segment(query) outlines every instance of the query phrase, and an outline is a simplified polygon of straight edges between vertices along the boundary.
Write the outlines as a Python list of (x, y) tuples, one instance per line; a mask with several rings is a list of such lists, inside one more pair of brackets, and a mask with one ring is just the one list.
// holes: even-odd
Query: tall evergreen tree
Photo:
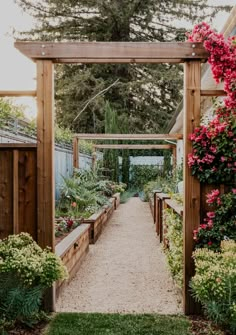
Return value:
[[(114, 181), (118, 182), (119, 180), (119, 170), (118, 151), (115, 149), (105, 149), (103, 159), (103, 163), (104, 167), (110, 169), (111, 171), (111, 179)], [(111, 108), (110, 103), (106, 101), (105, 108), (105, 133), (114, 134), (119, 132), (117, 124), (117, 116), (115, 110)], [(115, 145), (116, 141), (110, 141), (109, 140), (110, 144), (114, 143)]]
[[(130, 132), (161, 132), (166, 122), (171, 118), (172, 114), (181, 98), (182, 80), (182, 70), (178, 65), (161, 64), (157, 65), (144, 65), (126, 64), (114, 65), (109, 64), (105, 65), (57, 65), (56, 86), (57, 118), (58, 122), (78, 132), (104, 132), (104, 108), (106, 99), (117, 112), (119, 122), (125, 114), (129, 116)], [(14, 0), (38, 20), (38, 27), (32, 30), (29, 36), (34, 39), (50, 40), (113, 41), (183, 41), (185, 31), (183, 27), (186, 21), (194, 22), (211, 18), (221, 7), (207, 6), (207, 0), (100, 0)], [(118, 78), (119, 82), (104, 94), (91, 101), (91, 97), (95, 96), (105, 88), (110, 86)], [(177, 20), (182, 20), (183, 24), (181, 28), (176, 29)], [(90, 101), (86, 108), (83, 107)]]

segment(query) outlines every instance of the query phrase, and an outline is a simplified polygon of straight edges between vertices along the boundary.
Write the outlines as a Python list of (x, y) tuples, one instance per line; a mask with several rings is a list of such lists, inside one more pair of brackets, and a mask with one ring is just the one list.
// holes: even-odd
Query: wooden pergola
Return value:
[[(74, 135), (73, 144), (73, 167), (78, 169), (80, 165), (79, 162), (79, 140), (83, 139), (84, 140), (118, 140), (122, 141), (127, 140), (138, 141), (138, 140), (142, 141), (165, 140), (177, 140), (183, 138), (182, 134), (133, 134), (86, 134), (82, 133)], [(171, 145), (173, 146), (162, 144), (144, 144), (146, 145), (138, 144), (133, 145), (129, 144), (103, 144), (97, 145), (93, 144), (93, 151), (96, 151), (96, 149), (143, 149), (151, 150), (152, 149), (172, 149), (173, 158), (174, 166), (176, 163), (176, 145)], [(93, 159), (92, 163), (94, 168), (96, 158), (93, 155)]]
[(160, 149), (164, 150), (168, 149), (172, 149), (173, 153), (173, 169), (176, 165), (176, 147), (175, 145), (155, 144), (109, 144), (96, 144), (94, 145), (93, 146), (92, 168), (94, 171), (96, 164), (96, 150), (99, 149), (104, 149), (129, 150), (151, 150)]
[[(54, 213), (55, 207), (54, 182), (54, 63), (174, 63), (184, 63), (184, 129), (183, 133), (184, 145), (184, 211), (183, 215), (184, 233), (184, 277), (183, 292), (184, 314), (194, 314), (197, 307), (190, 293), (189, 282), (194, 273), (194, 267), (192, 256), (194, 245), (192, 233), (200, 224), (200, 183), (191, 173), (187, 163), (187, 156), (192, 150), (192, 144), (188, 136), (200, 122), (200, 104), (201, 94), (208, 95), (217, 95), (216, 91), (201, 91), (201, 63), (207, 61), (208, 55), (201, 43), (180, 43), (118, 42), (16, 42), (15, 47), (25, 55), (37, 63), (37, 91), (7, 92), (2, 92), (2, 95), (23, 95), (36, 96), (38, 113), (37, 122), (37, 147), (36, 151), (37, 163), (37, 241), (42, 247), (49, 246), (54, 250)], [(54, 311), (54, 294), (53, 289), (48, 297), (49, 308)], [(0, 200), (0, 207), (4, 205)]]

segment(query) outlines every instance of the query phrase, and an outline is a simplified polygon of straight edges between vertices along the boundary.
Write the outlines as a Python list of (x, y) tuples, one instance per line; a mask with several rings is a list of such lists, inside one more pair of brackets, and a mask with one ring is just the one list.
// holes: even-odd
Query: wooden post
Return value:
[[(38, 200), (37, 210), (38, 220), (37, 239), (40, 246), (43, 247), (50, 246), (54, 252), (54, 227), (55, 195), (54, 160), (54, 80), (53, 69), (54, 67), (52, 61), (46, 60), (37, 60), (37, 106), (38, 110), (37, 121), (37, 174)], [(52, 288), (47, 291), (45, 298), (45, 308), (50, 311), (55, 311), (55, 295), (54, 288)]]
[(18, 150), (13, 150), (13, 233), (16, 234), (20, 233), (19, 228), (19, 173), (18, 169), (19, 159), (19, 154)]
[(194, 314), (199, 312), (199, 305), (195, 302), (190, 293), (189, 282), (194, 273), (194, 265), (192, 257), (192, 253), (194, 248), (193, 234), (193, 230), (199, 226), (200, 222), (200, 184), (198, 180), (191, 175), (191, 170), (188, 166), (188, 154), (192, 152), (192, 143), (188, 138), (189, 134), (193, 132), (195, 127), (199, 125), (200, 119), (200, 96), (201, 74), (201, 61), (190, 61), (185, 63), (184, 68), (184, 128), (183, 132), (184, 138), (184, 209), (183, 217), (184, 235), (184, 273), (183, 296), (184, 313), (187, 315)]
[(74, 137), (73, 140), (73, 167), (77, 169), (79, 169), (79, 139), (78, 137)]
[(95, 171), (96, 165), (96, 149), (93, 145), (92, 154), (92, 170)]
[(174, 145), (172, 149), (173, 161), (172, 165), (173, 169), (173, 173), (175, 169), (177, 164), (176, 150), (176, 146)]

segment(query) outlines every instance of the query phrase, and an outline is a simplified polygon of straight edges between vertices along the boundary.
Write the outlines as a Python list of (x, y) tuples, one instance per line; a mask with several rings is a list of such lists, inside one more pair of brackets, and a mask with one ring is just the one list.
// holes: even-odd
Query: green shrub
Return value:
[(56, 280), (67, 278), (67, 272), (60, 259), (46, 247), (43, 251), (28, 233), (22, 233), (18, 235), (11, 235), (7, 238), (0, 241), (0, 323), (2, 328), (7, 324), (13, 324), (16, 322), (21, 322), (30, 325), (38, 321), (40, 314), (40, 310), (41, 300), (45, 289), (51, 286)]
[(221, 246), (221, 252), (215, 252), (206, 248), (198, 249), (194, 252), (193, 256), (196, 268), (196, 274), (192, 279), (190, 285), (193, 291), (193, 295), (203, 306), (209, 318), (218, 324), (222, 325), (230, 329), (234, 335), (236, 333), (236, 242), (231, 240), (227, 241), (222, 241)]
[(131, 169), (131, 176), (129, 186), (130, 184), (130, 188), (141, 190), (143, 189), (144, 185), (151, 181), (155, 180), (160, 176), (162, 175), (162, 171), (158, 166), (138, 165), (133, 165)]
[(73, 218), (79, 218), (86, 217), (92, 214), (98, 210), (101, 206), (106, 205), (110, 205), (108, 198), (118, 191), (123, 191), (126, 185), (122, 183), (119, 184), (109, 180), (100, 180), (96, 172), (89, 170), (87, 171), (75, 170), (73, 176), (67, 178), (63, 177), (63, 183), (61, 186), (61, 192), (60, 197), (56, 211), (59, 216), (67, 216)]
[(172, 275), (177, 285), (181, 288), (183, 280), (183, 229), (182, 218), (170, 208), (164, 209), (164, 222), (163, 220), (164, 226), (163, 228), (164, 232), (164, 237), (168, 242), (168, 246), (165, 250), (167, 257), (168, 264)]

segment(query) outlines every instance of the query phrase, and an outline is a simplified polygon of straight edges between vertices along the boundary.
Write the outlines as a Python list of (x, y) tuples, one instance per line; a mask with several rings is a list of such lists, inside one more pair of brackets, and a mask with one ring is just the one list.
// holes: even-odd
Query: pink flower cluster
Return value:
[(236, 37), (231, 37), (227, 40), (225, 40), (224, 36), (215, 32), (210, 27), (207, 23), (203, 22), (195, 26), (191, 34), (188, 34), (188, 41), (193, 42), (203, 42), (205, 48), (210, 54), (208, 61), (210, 63), (213, 76), (217, 83), (224, 80), (224, 89), (227, 93), (227, 97), (224, 102), (226, 107), (230, 109), (234, 109), (234, 114), (236, 107), (236, 42)]
[[(204, 22), (195, 26), (191, 34), (188, 34), (188, 41), (193, 42), (203, 42), (210, 55), (208, 60), (210, 64), (214, 79), (218, 82), (224, 81), (224, 89), (227, 93), (227, 97), (224, 101), (224, 105), (216, 109), (215, 113), (215, 117), (207, 126), (203, 125), (195, 129), (194, 133), (190, 135), (189, 139), (193, 142), (193, 151), (188, 157), (188, 163), (192, 170), (193, 175), (197, 175), (201, 182), (205, 182), (210, 178), (209, 182), (213, 182), (213, 174), (216, 173), (216, 182), (220, 182), (220, 175), (224, 174), (228, 174), (228, 180), (236, 170), (235, 156), (236, 158), (236, 134), (235, 127), (236, 105), (236, 37), (225, 40), (223, 35), (217, 33), (211, 29), (209, 25)], [(205, 171), (205, 176), (203, 175)]]
[(216, 190), (213, 190), (209, 193), (206, 195), (207, 200), (205, 201), (209, 204), (214, 204), (212, 203), (217, 202), (218, 205), (222, 204), (221, 203), (220, 196), (219, 198), (220, 192), (218, 189), (214, 189)]

